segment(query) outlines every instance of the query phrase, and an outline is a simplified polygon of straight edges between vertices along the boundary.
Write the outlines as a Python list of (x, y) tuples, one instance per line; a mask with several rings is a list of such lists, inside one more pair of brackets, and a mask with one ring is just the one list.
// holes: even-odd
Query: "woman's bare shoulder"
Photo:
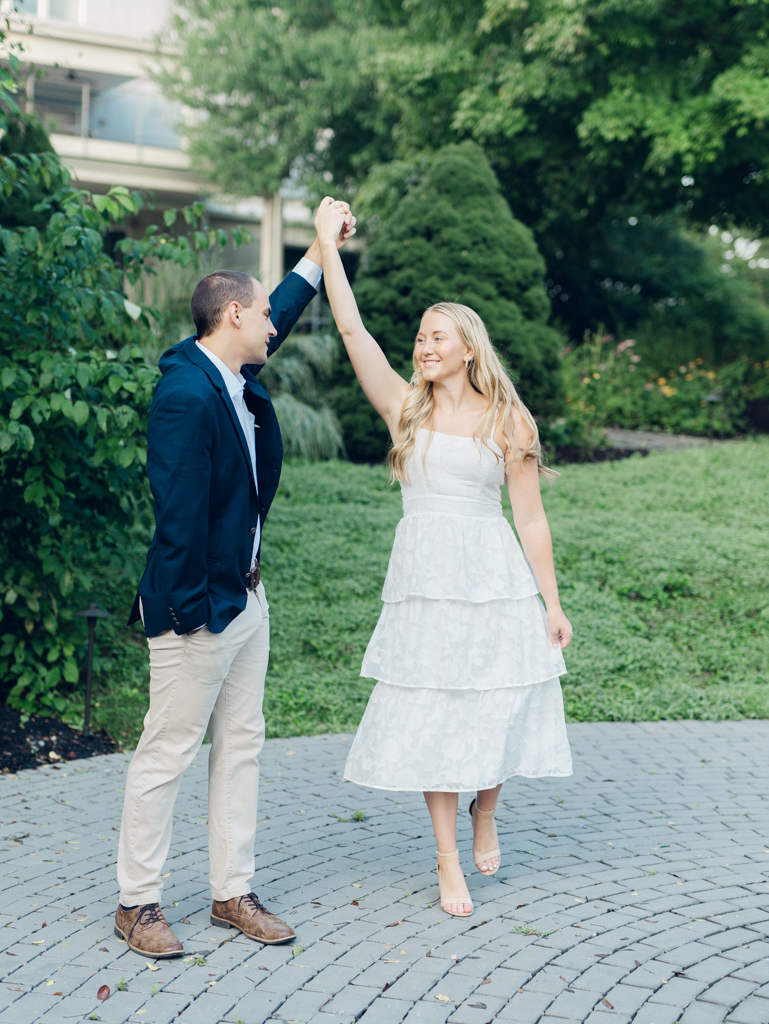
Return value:
[(495, 440), (507, 455), (508, 440), (511, 436), (516, 448), (528, 448), (531, 444), (533, 436), (531, 426), (518, 408), (512, 406), (498, 416), (494, 434)]

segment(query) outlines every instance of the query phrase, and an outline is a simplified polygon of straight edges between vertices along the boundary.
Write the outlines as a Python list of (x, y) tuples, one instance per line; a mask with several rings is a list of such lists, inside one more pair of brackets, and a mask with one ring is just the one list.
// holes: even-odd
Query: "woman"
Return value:
[[(572, 773), (559, 677), (566, 672), (561, 651), (568, 645), (573, 631), (559, 603), (549, 528), (540, 497), (539, 475), (544, 475), (536, 425), (498, 359), (480, 317), (466, 306), (440, 302), (424, 312), (415, 344), (411, 384), (399, 377), (363, 324), (334, 243), (348, 207), (328, 198), (320, 207), (315, 223), (322, 250), (325, 284), (334, 317), (363, 390), (390, 430), (394, 442), (388, 458), (392, 476), (401, 482), (404, 506), (383, 591), (383, 611), (365, 655), (361, 674), (377, 680), (347, 760), (345, 778), (381, 790), (423, 791), (436, 836), (441, 908), (453, 916), (469, 916), (473, 909), (456, 847), (458, 792), (476, 791), (469, 809), (474, 831), (473, 860), (482, 874), (494, 875), (501, 863), (494, 813), (502, 783), (511, 776), (564, 776)], [(501, 510), (500, 488), (505, 479), (525, 558)]]

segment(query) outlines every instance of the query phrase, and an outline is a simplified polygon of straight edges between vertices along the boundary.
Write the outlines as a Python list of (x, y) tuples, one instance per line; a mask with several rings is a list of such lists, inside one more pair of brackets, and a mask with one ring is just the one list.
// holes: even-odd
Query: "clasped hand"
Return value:
[(338, 249), (351, 237), (356, 233), (356, 219), (352, 214), (348, 202), (336, 200), (328, 196), (321, 201), (315, 216), (315, 225), (318, 238), (321, 244), (335, 242)]

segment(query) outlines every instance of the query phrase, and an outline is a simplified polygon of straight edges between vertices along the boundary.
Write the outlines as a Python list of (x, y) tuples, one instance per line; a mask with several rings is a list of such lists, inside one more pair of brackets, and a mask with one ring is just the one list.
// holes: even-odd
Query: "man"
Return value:
[[(173, 810), (181, 776), (196, 756), (207, 730), (211, 745), (209, 764), (209, 850), (213, 924), (236, 929), (264, 944), (293, 940), (295, 932), (262, 905), (249, 886), (253, 872), (260, 754), (265, 734), (262, 703), (269, 650), (269, 615), (259, 562), (261, 531), (279, 482), (282, 454), (279, 426), (270, 398), (255, 376), (288, 334), (316, 290), (322, 273), (318, 239), (270, 297), (255, 278), (228, 270), (211, 274), (198, 283), (190, 303), (197, 333), (163, 354), (148, 427), (148, 473), (155, 503), (156, 529), (130, 621), (144, 619), (150, 654), (150, 703), (142, 734), (127, 775), (118, 859), (120, 897), (114, 928), (135, 952), (154, 957), (180, 956), (184, 950), (160, 911), (161, 873), (170, 847)], [(338, 245), (354, 234), (354, 220), (349, 212)]]

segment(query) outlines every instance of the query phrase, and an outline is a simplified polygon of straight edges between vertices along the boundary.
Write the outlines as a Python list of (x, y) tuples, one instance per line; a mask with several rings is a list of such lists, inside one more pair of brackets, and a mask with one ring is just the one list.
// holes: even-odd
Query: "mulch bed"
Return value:
[(53, 718), (30, 716), (23, 728), (20, 723), (21, 713), (6, 707), (0, 707), (0, 771), (7, 773), (48, 764), (60, 764), (66, 761), (114, 752), (116, 748), (111, 739), (103, 732), (86, 736)]

